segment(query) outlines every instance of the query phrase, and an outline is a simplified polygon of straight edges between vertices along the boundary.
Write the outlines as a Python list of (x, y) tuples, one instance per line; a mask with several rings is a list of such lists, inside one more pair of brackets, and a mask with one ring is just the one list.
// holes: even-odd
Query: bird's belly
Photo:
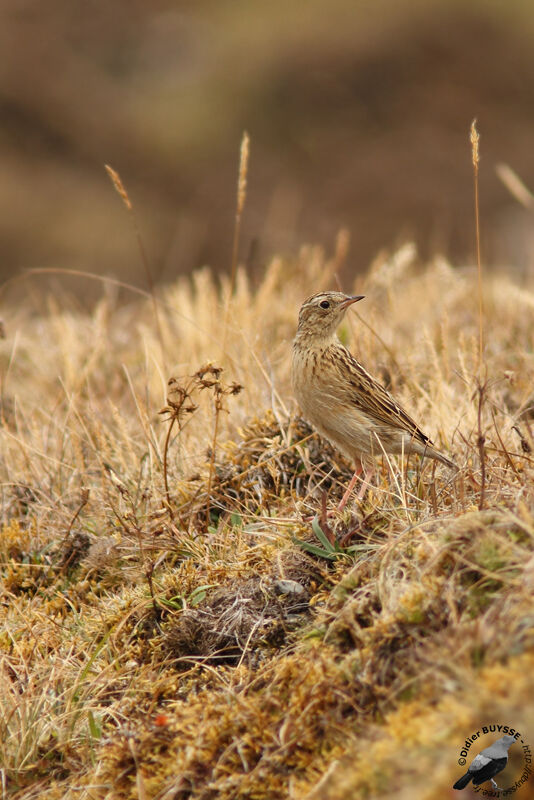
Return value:
[(354, 406), (350, 407), (339, 401), (329, 387), (318, 384), (310, 394), (309, 384), (304, 392), (295, 381), (294, 386), (295, 395), (304, 416), (317, 430), (344, 454), (351, 459), (358, 459), (361, 454), (380, 453), (380, 449), (375, 435), (378, 431), (378, 427), (369, 416)]
[(329, 408), (327, 413), (317, 416), (310, 420), (318, 430), (344, 453), (352, 458), (358, 458), (362, 454), (380, 454), (379, 440), (384, 439), (384, 432), (364, 413), (355, 408), (348, 410), (339, 405), (337, 408)]

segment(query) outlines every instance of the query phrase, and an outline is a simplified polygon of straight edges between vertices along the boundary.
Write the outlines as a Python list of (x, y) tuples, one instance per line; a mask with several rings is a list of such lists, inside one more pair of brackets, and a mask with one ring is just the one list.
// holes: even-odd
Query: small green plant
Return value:
[(312, 522), (312, 530), (320, 544), (318, 545), (311, 543), (297, 537), (293, 537), (293, 541), (300, 547), (307, 552), (318, 557), (331, 561), (342, 558), (353, 557), (358, 551), (367, 550), (368, 546), (360, 544), (347, 546), (343, 546), (342, 541), (337, 541), (335, 537), (327, 523), (317, 515)]
[(186, 598), (184, 595), (178, 594), (168, 599), (160, 599), (160, 603), (165, 606), (175, 610), (182, 610), (189, 607), (196, 607), (205, 599), (209, 590), (217, 587), (217, 584), (206, 584), (196, 587)]

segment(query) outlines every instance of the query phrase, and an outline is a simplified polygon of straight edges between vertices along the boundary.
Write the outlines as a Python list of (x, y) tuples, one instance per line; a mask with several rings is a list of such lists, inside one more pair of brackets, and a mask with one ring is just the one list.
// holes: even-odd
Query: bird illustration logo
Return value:
[(516, 741), (514, 737), (509, 735), (505, 735), (480, 752), (473, 760), (465, 774), (454, 783), (453, 788), (459, 790), (465, 788), (471, 780), (474, 786), (478, 786), (486, 781), (490, 780), (494, 790), (499, 790), (497, 783), (493, 780), (494, 776), (501, 772), (506, 766), (508, 759), (508, 748)]

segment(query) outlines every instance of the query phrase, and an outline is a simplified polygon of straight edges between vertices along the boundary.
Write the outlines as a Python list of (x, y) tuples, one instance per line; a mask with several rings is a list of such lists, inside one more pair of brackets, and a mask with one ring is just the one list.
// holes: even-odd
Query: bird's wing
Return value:
[(474, 759), (470, 765), (468, 769), (470, 773), (478, 772), (486, 766), (492, 759), (487, 757), (480, 753)]
[(432, 445), (430, 438), (424, 434), (415, 422), (394, 399), (386, 389), (379, 383), (361, 366), (347, 349), (343, 347), (345, 359), (332, 359), (338, 366), (342, 380), (347, 386), (346, 394), (348, 399), (359, 409), (378, 421), (406, 431), (424, 444)]
[[(472, 773), (473, 784), (477, 786), (492, 778), (504, 769), (507, 763), (507, 758), (502, 758), (498, 759), (490, 758), (485, 765), (478, 769), (476, 773)], [(472, 772), (472, 764), (468, 771)]]

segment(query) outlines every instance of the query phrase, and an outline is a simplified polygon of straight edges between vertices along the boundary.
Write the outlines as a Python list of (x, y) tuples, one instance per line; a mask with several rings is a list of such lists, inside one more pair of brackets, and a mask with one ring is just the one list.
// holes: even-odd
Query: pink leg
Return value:
[[(346, 505), (355, 486), (363, 470), (361, 463), (359, 463), (352, 477), (340, 503), (337, 510), (342, 511)], [(374, 469), (367, 469), (362, 480), (362, 484), (355, 500), (361, 500), (369, 487), (369, 482), (374, 473)]]

